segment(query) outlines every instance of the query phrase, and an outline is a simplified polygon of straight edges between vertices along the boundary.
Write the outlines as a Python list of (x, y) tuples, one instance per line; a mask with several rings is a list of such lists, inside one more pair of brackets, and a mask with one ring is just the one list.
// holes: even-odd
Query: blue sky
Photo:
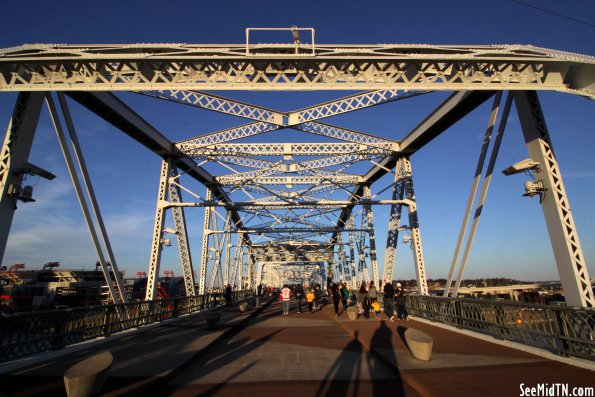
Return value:
[[(595, 56), (595, 27), (595, 2), (584, 0), (525, 0), (527, 2), (589, 23), (579, 23), (510, 1), (497, 1), (484, 4), (476, 1), (425, 1), (421, 3), (390, 1), (367, 2), (335, 1), (303, 1), (284, 4), (277, 1), (177, 2), (130, 2), (114, 1), (92, 2), (44, 1), (33, 5), (21, 1), (2, 0), (5, 15), (11, 15), (0, 26), (0, 48), (29, 43), (243, 43), (245, 27), (314, 27), (318, 43), (331, 44), (425, 43), (432, 44), (528, 44)], [(77, 128), (120, 269), (130, 276), (148, 267), (160, 159), (84, 109), (71, 104)], [(467, 277), (512, 277), (530, 280), (558, 278), (540, 206), (537, 199), (522, 198), (524, 176), (505, 177), (498, 172), (513, 163), (528, 157), (514, 111), (509, 121), (493, 181), (466, 272)], [(491, 106), (488, 102), (411, 158), (412, 162), (428, 278), (446, 277), (448, 271)], [(30, 160), (59, 176), (53, 181), (30, 179), (37, 203), (20, 205), (15, 216), (3, 264), (24, 263), (31, 269), (50, 261), (61, 261), (64, 267), (92, 267), (96, 260), (48, 115), (43, 112)], [(595, 104), (587, 99), (560, 93), (539, 94), (569, 197), (591, 277), (595, 276), (595, 212), (592, 207), (595, 190), (595, 138), (592, 119)], [(427, 103), (437, 103), (445, 95), (439, 93), (423, 98), (404, 101), (327, 120), (332, 123), (400, 140), (429, 110)], [(155, 101), (124, 94), (134, 108), (174, 141), (246, 122), (212, 113), (166, 104), (167, 114), (154, 112)], [(222, 93), (239, 99), (284, 110), (295, 109), (347, 93), (314, 94)], [(187, 213), (195, 267), (200, 258), (202, 211)], [(400, 244), (395, 274), (397, 278), (414, 278), (410, 250)], [(14, 104), (15, 93), (0, 93), (0, 124), (5, 130)], [(180, 273), (175, 247), (164, 251), (162, 267)], [(378, 220), (377, 245), (382, 264), (385, 225)], [(375, 212), (377, 220), (385, 218), (386, 208)]]

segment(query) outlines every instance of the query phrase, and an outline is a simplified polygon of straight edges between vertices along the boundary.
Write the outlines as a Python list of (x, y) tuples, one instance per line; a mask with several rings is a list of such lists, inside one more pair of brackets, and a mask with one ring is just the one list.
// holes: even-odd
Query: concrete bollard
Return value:
[(242, 302), (244, 303), (239, 304), (239, 308), (241, 312), (246, 312), (248, 308), (248, 303), (246, 302)]
[(433, 338), (427, 334), (419, 330), (412, 328), (408, 328), (404, 334), (406, 342), (413, 356), (418, 359), (424, 361), (430, 361), (433, 345)]
[(346, 309), (346, 310), (348, 318), (353, 321), (354, 319), (355, 321), (358, 317), (358, 310), (355, 306), (351, 306)]
[(98, 395), (107, 377), (113, 362), (113, 357), (111, 353), (107, 351), (92, 356), (76, 364), (68, 369), (64, 375), (64, 381), (66, 392), (68, 397), (89, 397)]

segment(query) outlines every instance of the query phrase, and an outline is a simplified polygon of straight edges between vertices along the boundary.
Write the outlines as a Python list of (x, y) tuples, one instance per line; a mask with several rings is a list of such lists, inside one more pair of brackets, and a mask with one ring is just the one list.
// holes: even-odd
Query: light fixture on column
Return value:
[(539, 170), (540, 163), (535, 161), (531, 159), (526, 159), (516, 163), (502, 171), (504, 175), (508, 176), (516, 174), (523, 172), (527, 173), (534, 181), (526, 181), (524, 185), (525, 190), (524, 197), (532, 197), (536, 195), (540, 195), (540, 204), (543, 200), (544, 194), (546, 190), (541, 180), (535, 180), (534, 170), (535, 171)]

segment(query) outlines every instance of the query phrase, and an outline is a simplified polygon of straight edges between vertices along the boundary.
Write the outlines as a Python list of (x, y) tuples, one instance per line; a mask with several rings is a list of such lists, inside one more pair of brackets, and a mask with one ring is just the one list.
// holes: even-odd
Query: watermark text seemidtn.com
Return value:
[(520, 396), (525, 397), (595, 397), (595, 392), (594, 387), (572, 387), (565, 383), (542, 383), (531, 386), (521, 383), (520, 386)]

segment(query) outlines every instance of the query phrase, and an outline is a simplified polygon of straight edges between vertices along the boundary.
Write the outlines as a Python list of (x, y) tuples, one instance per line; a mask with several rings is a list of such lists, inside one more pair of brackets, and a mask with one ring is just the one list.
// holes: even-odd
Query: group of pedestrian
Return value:
[(338, 318), (340, 314), (339, 311), (339, 303), (342, 302), (342, 309), (343, 309), (341, 313), (347, 309), (348, 304), (348, 300), (350, 296), (350, 290), (346, 283), (342, 282), (340, 283), (332, 283), (329, 288), (335, 312), (335, 318)]
[[(408, 320), (408, 316), (405, 303), (405, 291), (400, 283), (396, 283), (396, 289), (390, 279), (386, 279), (381, 291), (377, 289), (373, 281), (368, 284), (363, 282), (355, 294), (355, 298), (357, 305), (359, 314), (368, 319), (373, 311), (375, 319), (381, 320), (381, 311), (383, 311), (390, 321), (394, 321), (396, 315), (398, 319)], [(305, 300), (308, 306), (308, 311), (312, 314), (316, 309), (316, 301), (320, 299), (320, 290), (313, 286), (310, 288), (304, 288), (300, 283), (291, 289), (286, 283), (279, 292), (279, 298), (282, 302), (283, 314), (288, 316), (292, 297), (296, 299), (297, 312), (302, 313), (304, 307), (302, 302)], [(347, 309), (351, 293), (347, 283), (342, 282), (338, 283), (333, 283), (329, 282), (328, 289), (333, 305), (336, 319)], [(339, 312), (339, 304), (342, 303), (342, 313)], [(381, 301), (383, 305), (383, 309), (381, 310)]]
[(292, 289), (286, 283), (279, 293), (279, 299), (282, 301), (283, 313), (285, 315), (289, 314), (291, 298), (294, 297), (296, 301), (297, 309), (297, 313), (302, 313), (304, 299), (308, 306), (308, 312), (313, 313), (316, 309), (316, 301), (319, 294), (319, 290), (315, 285), (306, 290), (300, 283)]
[[(400, 283), (397, 283), (395, 288), (390, 280), (386, 278), (382, 291), (383, 310), (385, 314), (390, 321), (394, 321), (396, 313), (398, 318), (408, 320), (408, 316), (405, 305), (405, 292)], [(379, 293), (372, 280), (367, 286), (365, 282), (362, 283), (360, 288), (357, 293), (356, 300), (358, 307), (359, 314), (363, 314), (368, 319), (372, 310), (376, 319), (381, 319), (380, 311)]]

